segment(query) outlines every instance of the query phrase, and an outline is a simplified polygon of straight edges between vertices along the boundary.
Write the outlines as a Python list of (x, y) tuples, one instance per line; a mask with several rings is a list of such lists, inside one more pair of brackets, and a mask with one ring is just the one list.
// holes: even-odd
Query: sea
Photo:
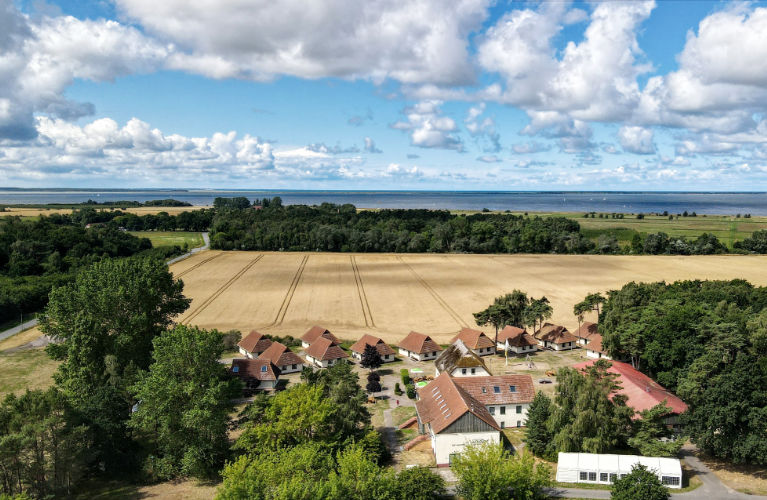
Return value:
[(0, 204), (70, 204), (93, 200), (98, 202), (113, 201), (143, 201), (171, 198), (197, 205), (212, 205), (215, 198), (241, 196), (253, 199), (280, 196), (285, 204), (303, 204), (312, 205), (328, 202), (339, 204), (349, 203), (361, 208), (407, 208), (473, 210), (509, 210), (515, 212), (548, 212), (661, 213), (665, 211), (674, 214), (686, 211), (701, 214), (734, 215), (738, 214), (767, 215), (767, 192), (620, 192), (616, 191), (590, 192), (556, 191), (373, 191), (307, 190), (216, 190), (194, 189), (145, 189), (125, 190), (103, 189), (36, 189), (0, 188)]

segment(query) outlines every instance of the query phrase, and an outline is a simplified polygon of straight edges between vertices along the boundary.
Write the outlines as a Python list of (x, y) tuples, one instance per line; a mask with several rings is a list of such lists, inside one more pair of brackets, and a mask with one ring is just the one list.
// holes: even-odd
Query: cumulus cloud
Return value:
[(64, 90), (76, 79), (99, 81), (109, 81), (123, 75), (153, 71), (161, 67), (167, 55), (167, 48), (146, 37), (138, 30), (113, 21), (99, 20), (80, 20), (70, 16), (42, 17), (33, 22), (17, 10), (9, 0), (1, 0), (0, 5), (0, 137), (15, 139), (33, 139), (37, 134), (34, 116), (36, 112), (70, 120), (94, 113), (93, 104), (73, 102), (63, 96)]
[(412, 145), (423, 148), (454, 149), (452, 150), (463, 151), (464, 146), (460, 138), (455, 134), (459, 129), (452, 118), (443, 115), (440, 108), (442, 101), (433, 100), (433, 101), (422, 101), (411, 107), (406, 108), (402, 111), (406, 116), (407, 121), (401, 121), (391, 124), (392, 128), (409, 132)]
[(486, 152), (498, 153), (501, 149), (500, 140), (500, 135), (496, 129), (495, 120), (491, 117), (482, 117), (485, 111), (486, 103), (481, 103), (470, 108), (464, 121), (466, 128), (473, 137), (481, 142), (480, 147)]
[(530, 154), (548, 151), (552, 148), (547, 144), (540, 143), (538, 142), (532, 141), (530, 142), (520, 143), (514, 144), (510, 147), (512, 151), (517, 154)]
[(243, 78), (257, 80), (268, 80), (280, 75), (289, 75), (305, 78), (339, 77), (346, 78), (364, 78), (380, 81), (389, 78), (408, 83), (428, 82), (447, 84), (472, 82), (475, 74), (468, 57), (468, 36), (480, 27), (487, 14), (489, 0), (456, 0), (447, 9), (441, 0), (422, 0), (415, 2), (388, 0), (370, 3), (347, 0), (316, 0), (310, 3), (302, 0), (223, 0), (212, 3), (183, 0), (116, 0), (117, 7), (125, 16), (138, 22), (154, 35), (177, 45), (181, 50), (171, 56), (170, 66), (200, 73), (215, 78)]
[(477, 160), (481, 162), (488, 163), (497, 163), (502, 161), (498, 156), (494, 155), (482, 155), (478, 157), (477, 156)]
[(376, 154), (382, 153), (383, 151), (376, 146), (375, 142), (372, 138), (368, 137), (364, 137), (364, 148), (365, 152)]
[(353, 145), (345, 148), (337, 144), (334, 146), (328, 146), (323, 143), (314, 143), (306, 146), (307, 149), (314, 152), (328, 154), (333, 155), (348, 154), (359, 153), (359, 148)]
[(619, 141), (624, 151), (637, 154), (653, 154), (656, 150), (653, 140), (653, 131), (646, 128), (635, 126), (624, 126), (619, 129), (618, 135)]

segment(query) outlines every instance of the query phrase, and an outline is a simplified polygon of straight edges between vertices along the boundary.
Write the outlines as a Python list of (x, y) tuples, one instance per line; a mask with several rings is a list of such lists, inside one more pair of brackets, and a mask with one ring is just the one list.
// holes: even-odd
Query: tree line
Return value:
[(600, 315), (599, 330), (603, 337), (603, 345), (614, 357), (628, 359), (637, 368), (680, 396), (690, 407), (682, 416), (682, 422), (693, 441), (708, 454), (739, 463), (767, 464), (767, 438), (763, 424), (767, 411), (767, 288), (754, 286), (744, 280), (726, 281), (683, 281), (672, 283), (630, 283), (618, 290), (609, 292)]

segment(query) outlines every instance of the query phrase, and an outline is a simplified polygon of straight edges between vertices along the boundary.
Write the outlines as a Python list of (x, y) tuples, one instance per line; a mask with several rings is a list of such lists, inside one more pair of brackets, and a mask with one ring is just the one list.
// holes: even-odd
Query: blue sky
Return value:
[(695, 1), (565, 1), (455, 0), (447, 10), (443, 0), (357, 2), (349, 0), (221, 0), (215, 3), (200, 0), (0, 1), (0, 185), (30, 187), (195, 187), (329, 189), (680, 190), (763, 190), (767, 184), (767, 5), (763, 2)]

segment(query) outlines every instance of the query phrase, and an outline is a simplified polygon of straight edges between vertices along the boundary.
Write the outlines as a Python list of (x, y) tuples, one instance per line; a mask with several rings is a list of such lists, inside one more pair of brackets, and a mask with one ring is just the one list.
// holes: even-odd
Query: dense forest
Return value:
[(620, 290), (610, 292), (600, 314), (599, 327), (605, 348), (618, 359), (625, 358), (670, 390), (675, 391), (689, 406), (689, 411), (683, 415), (685, 428), (694, 442), (709, 454), (737, 462), (767, 463), (767, 434), (764, 429), (767, 418), (767, 288), (754, 286), (743, 280), (727, 281), (682, 281), (671, 284), (659, 283), (629, 283)]

